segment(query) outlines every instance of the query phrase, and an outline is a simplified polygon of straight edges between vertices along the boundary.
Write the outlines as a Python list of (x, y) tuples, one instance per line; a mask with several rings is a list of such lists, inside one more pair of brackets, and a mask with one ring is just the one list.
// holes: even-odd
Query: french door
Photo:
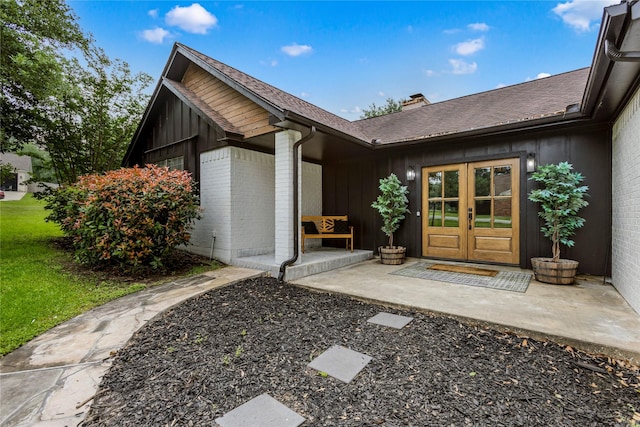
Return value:
[(427, 167), (422, 170), (422, 250), (423, 256), (476, 261), (485, 261), (512, 264), (519, 263), (519, 158)]

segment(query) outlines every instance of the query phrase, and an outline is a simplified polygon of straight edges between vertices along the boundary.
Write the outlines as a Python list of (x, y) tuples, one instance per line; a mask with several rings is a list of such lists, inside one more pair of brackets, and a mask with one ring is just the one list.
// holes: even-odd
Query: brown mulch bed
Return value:
[[(314, 292), (269, 278), (259, 278), (216, 289), (175, 307), (140, 329), (117, 355), (103, 380), (83, 426), (124, 426), (215, 425), (214, 419), (265, 392), (306, 418), (305, 426), (408, 426), (448, 425), (527, 426), (572, 426), (633, 425), (640, 409), (640, 370), (623, 362), (597, 357), (554, 343), (529, 339), (479, 326), (468, 325), (444, 316), (393, 309), (358, 301), (345, 296)], [(336, 343), (374, 357), (349, 385), (306, 367), (309, 362)], [(382, 311), (415, 317), (405, 328), (398, 330), (367, 323), (367, 319)]]

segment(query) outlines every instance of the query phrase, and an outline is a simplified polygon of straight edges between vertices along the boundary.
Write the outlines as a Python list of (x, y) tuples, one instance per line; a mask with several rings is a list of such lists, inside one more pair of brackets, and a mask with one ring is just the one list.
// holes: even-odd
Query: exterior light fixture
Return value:
[(536, 168), (536, 163), (535, 154), (533, 153), (529, 153), (527, 154), (526, 165), (526, 169), (527, 173), (531, 173), (535, 172)]
[(414, 181), (416, 176), (416, 174), (414, 168), (410, 166), (408, 168), (406, 172), (406, 177), (407, 181)]

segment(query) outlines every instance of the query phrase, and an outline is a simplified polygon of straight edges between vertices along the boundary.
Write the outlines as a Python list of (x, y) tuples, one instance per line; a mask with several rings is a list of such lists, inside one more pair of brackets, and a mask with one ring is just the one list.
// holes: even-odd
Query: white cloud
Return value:
[(293, 43), (293, 44), (281, 47), (281, 51), (290, 56), (295, 57), (305, 54), (308, 54), (312, 52), (312, 47), (308, 45), (298, 45), (297, 43)]
[(423, 73), (428, 77), (432, 77), (437, 75), (437, 74), (434, 70), (428, 69), (426, 70), (424, 70)]
[(157, 9), (153, 9), (148, 11), (148, 15), (153, 18), (157, 18), (158, 16), (159, 10)]
[(455, 34), (460, 32), (460, 29), (452, 28), (454, 29), (447, 29), (443, 31), (443, 33), (448, 35)]
[(474, 39), (459, 43), (455, 45), (455, 51), (460, 55), (467, 56), (475, 53), (485, 48), (485, 46), (483, 37)]
[(452, 67), (452, 73), (457, 75), (468, 74), (474, 74), (477, 70), (477, 62), (468, 63), (461, 59), (449, 59), (449, 62)]
[(495, 89), (498, 89), (503, 88), (508, 86), (509, 85), (502, 83), (498, 83), (500, 84), (496, 85)]
[(490, 27), (490, 26), (485, 23), (473, 23), (466, 26), (471, 30), (484, 32), (489, 31)]
[(216, 17), (205, 9), (198, 3), (195, 3), (190, 6), (184, 7), (176, 6), (166, 14), (165, 19), (167, 25), (176, 26), (188, 32), (196, 34), (206, 34), (209, 29), (216, 26), (218, 21)]
[(303, 92), (300, 93), (300, 97), (303, 98), (307, 98), (311, 95), (308, 93), (303, 91)]
[(379, 91), (378, 94), (380, 97), (384, 97), (385, 95), (386, 94), (382, 91)]
[(170, 32), (160, 27), (157, 27), (153, 29), (148, 29), (141, 32), (141, 37), (145, 40), (152, 43), (159, 44), (163, 43), (165, 39), (170, 36)]
[(593, 20), (596, 25), (603, 16), (603, 8), (620, 2), (617, 0), (571, 0), (565, 3), (559, 3), (551, 10), (562, 19), (564, 23), (578, 32), (586, 32), (596, 27), (591, 25)]

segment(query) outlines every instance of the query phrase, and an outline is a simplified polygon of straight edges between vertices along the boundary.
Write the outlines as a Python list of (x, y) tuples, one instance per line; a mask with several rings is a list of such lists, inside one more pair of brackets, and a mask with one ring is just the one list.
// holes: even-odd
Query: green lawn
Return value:
[(80, 276), (69, 273), (62, 267), (72, 259), (70, 255), (52, 245), (51, 239), (62, 235), (57, 225), (44, 221), (46, 214), (43, 202), (36, 200), (29, 194), (19, 201), (0, 201), (0, 355), (4, 355), (52, 327), (85, 311), (119, 297), (146, 288), (143, 284), (112, 282), (84, 275)]

